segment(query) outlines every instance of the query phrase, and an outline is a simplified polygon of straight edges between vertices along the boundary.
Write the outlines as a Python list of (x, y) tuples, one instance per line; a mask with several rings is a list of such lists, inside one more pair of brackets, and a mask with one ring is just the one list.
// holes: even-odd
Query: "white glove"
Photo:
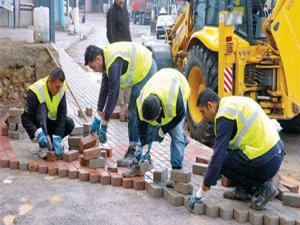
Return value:
[(197, 192), (196, 195), (197, 198), (203, 198), (204, 197), (206, 193), (202, 188), (202, 185)]
[(142, 154), (140, 155), (145, 155), (147, 153), (148, 149), (148, 145), (144, 145), (142, 148)]
[(160, 127), (158, 133), (161, 138), (164, 138), (165, 135), (162, 129)]

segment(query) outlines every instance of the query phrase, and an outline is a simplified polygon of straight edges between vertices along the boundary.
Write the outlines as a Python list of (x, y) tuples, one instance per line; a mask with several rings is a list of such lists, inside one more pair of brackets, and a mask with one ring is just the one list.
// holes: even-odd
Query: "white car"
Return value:
[(157, 20), (156, 29), (157, 38), (158, 40), (160, 36), (165, 34), (165, 29), (167, 28), (171, 28), (173, 26), (174, 22), (173, 17), (170, 15), (159, 15)]

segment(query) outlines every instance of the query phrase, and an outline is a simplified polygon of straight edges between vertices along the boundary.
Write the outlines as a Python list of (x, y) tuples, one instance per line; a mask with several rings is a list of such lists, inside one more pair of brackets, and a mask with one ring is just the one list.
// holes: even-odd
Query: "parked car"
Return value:
[(173, 26), (174, 22), (173, 17), (170, 15), (159, 15), (157, 20), (156, 29), (157, 38), (158, 40), (161, 35), (164, 35), (166, 27), (167, 28), (169, 28)]

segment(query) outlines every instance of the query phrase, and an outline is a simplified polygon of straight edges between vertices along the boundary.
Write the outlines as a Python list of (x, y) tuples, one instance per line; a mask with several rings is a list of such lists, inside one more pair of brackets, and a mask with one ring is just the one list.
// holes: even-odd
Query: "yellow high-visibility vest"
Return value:
[[(181, 90), (183, 101), (186, 102), (190, 95), (190, 88), (188, 83), (185, 77), (178, 71), (174, 69), (162, 69), (154, 74), (145, 85), (136, 101), (139, 116), (140, 120), (144, 120), (154, 126), (158, 125), (163, 126), (169, 123), (176, 115), (176, 107), (179, 90)], [(142, 105), (145, 99), (151, 94), (157, 96), (160, 100), (162, 104), (162, 108), (164, 112), (165, 117), (161, 119), (161, 124), (156, 121), (147, 121), (143, 116), (142, 109)]]
[(117, 57), (121, 57), (124, 60), (128, 62), (128, 68), (125, 73), (121, 75), (120, 86), (123, 90), (128, 87), (131, 87), (136, 84), (143, 80), (148, 73), (152, 65), (152, 52), (142, 45), (137, 43), (127, 42), (117, 42), (112, 44), (108, 45), (103, 49), (104, 53), (105, 63), (106, 68), (107, 76), (109, 76), (109, 69), (110, 67)]
[[(221, 99), (215, 120), (215, 125), (217, 119), (221, 117), (227, 118), (231, 120), (236, 120), (237, 124), (237, 132), (234, 138), (230, 141), (229, 146), (229, 150), (234, 150), (238, 149), (243, 151), (246, 156), (250, 159), (256, 158), (262, 155), (271, 149), (280, 139), (280, 138), (275, 126), (268, 117), (260, 106), (252, 99), (247, 97), (233, 96), (228, 97), (224, 97)], [(216, 131), (216, 125), (215, 127), (215, 133)]]
[(64, 82), (63, 86), (58, 93), (54, 96), (52, 96), (52, 100), (51, 100), (47, 85), (48, 77), (50, 76), (44, 77), (46, 78), (41, 79), (30, 86), (29, 85), (29, 90), (33, 91), (36, 95), (38, 99), (40, 104), (44, 103), (45, 101), (48, 111), (48, 118), (51, 120), (56, 120), (57, 116), (57, 112), (59, 104), (64, 95), (66, 91), (66, 82)]

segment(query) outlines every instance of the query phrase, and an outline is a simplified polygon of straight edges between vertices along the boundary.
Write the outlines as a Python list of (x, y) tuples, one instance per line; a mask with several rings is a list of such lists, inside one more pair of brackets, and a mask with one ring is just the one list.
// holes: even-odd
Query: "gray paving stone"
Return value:
[(282, 201), (283, 201), (283, 194), (286, 193), (290, 192), (290, 190), (286, 188), (286, 187), (281, 184), (279, 184), (277, 188), (278, 188), (279, 192), (278, 196), (276, 197), (279, 199)]
[(249, 223), (253, 225), (262, 225), (264, 224), (264, 220), (263, 219), (264, 215), (263, 212), (259, 211), (251, 210), (249, 210)]
[(147, 192), (154, 198), (161, 198), (163, 195), (163, 189), (160, 185), (153, 182), (149, 182), (151, 183), (148, 183)]
[(279, 216), (269, 213), (265, 213), (264, 216), (264, 225), (279, 225)]
[(279, 222), (280, 220), (279, 224), (282, 225), (295, 225), (295, 219), (294, 218), (290, 218), (286, 216), (280, 216)]
[(29, 169), (29, 165), (28, 161), (20, 161), (19, 164), (19, 170), (24, 171), (30, 170)]
[(9, 112), (10, 117), (21, 117), (22, 114), (24, 110), (21, 108), (11, 108), (10, 107)]
[(171, 188), (164, 188), (164, 197), (171, 205), (176, 206), (182, 206), (183, 204), (183, 198), (184, 196), (182, 194), (178, 193)]
[(167, 179), (168, 175), (168, 171), (167, 167), (159, 167), (159, 168), (154, 170), (153, 173), (153, 179), (155, 182), (159, 182), (164, 181)]
[(8, 126), (8, 131), (16, 131), (17, 127), (17, 124), (13, 123), (10, 123)]
[(187, 183), (191, 181), (191, 172), (186, 170), (181, 169), (183, 170), (172, 169), (171, 172), (171, 179), (176, 182), (178, 182)]
[(17, 131), (15, 131), (13, 137), (14, 139), (18, 140), (22, 139), (22, 133)]
[(233, 217), (237, 222), (242, 223), (246, 223), (248, 220), (248, 209), (238, 206), (234, 206), (233, 211)]
[(203, 163), (195, 163), (194, 165), (193, 163), (192, 170), (193, 174), (202, 175), (204, 175), (208, 167), (208, 165)]
[(233, 217), (233, 208), (228, 204), (222, 204), (218, 207), (220, 207), (220, 217), (224, 220), (231, 220)]
[(21, 122), (21, 117), (9, 117), (8, 120), (9, 125), (11, 123), (16, 124), (20, 124)]
[(185, 195), (188, 195), (193, 193), (193, 185), (190, 183), (188, 183), (176, 182), (174, 188), (176, 191)]
[(205, 204), (203, 203), (195, 203), (193, 211), (194, 214), (199, 215), (204, 215), (205, 213)]
[(286, 192), (284, 192), (282, 198), (283, 196), (283, 205), (295, 207), (300, 207), (300, 194), (296, 193)]
[(205, 207), (205, 215), (206, 215), (212, 218), (217, 218), (219, 215), (219, 206), (217, 202), (206, 201), (205, 203), (204, 201)]
[(83, 127), (82, 126), (80, 127), (74, 127), (74, 128), (71, 133), (70, 135), (73, 136), (77, 136), (81, 135), (82, 137), (83, 133)]
[(89, 159), (88, 162), (87, 167), (90, 168), (104, 168), (105, 166), (105, 158), (101, 157), (99, 157), (95, 159)]

